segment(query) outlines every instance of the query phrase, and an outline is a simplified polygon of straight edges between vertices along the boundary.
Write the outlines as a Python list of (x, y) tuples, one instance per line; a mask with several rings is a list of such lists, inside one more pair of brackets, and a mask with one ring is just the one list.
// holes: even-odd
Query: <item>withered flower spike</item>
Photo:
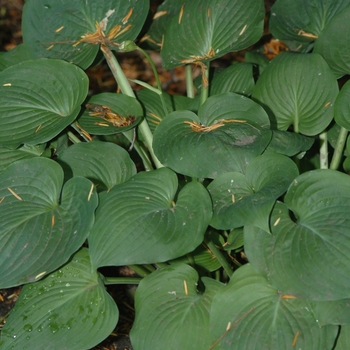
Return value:
[(229, 119), (231, 120), (221, 119), (209, 126), (205, 126), (196, 122), (184, 121), (185, 124), (189, 124), (192, 130), (196, 132), (209, 132), (214, 130), (220, 127), (224, 126), (225, 123), (234, 123), (232, 122), (244, 123), (248, 121), (243, 120)]

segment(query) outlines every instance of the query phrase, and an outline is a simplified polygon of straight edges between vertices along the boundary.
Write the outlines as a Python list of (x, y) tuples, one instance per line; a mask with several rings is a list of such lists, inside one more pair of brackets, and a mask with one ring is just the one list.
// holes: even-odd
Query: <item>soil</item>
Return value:
[[(107, 290), (112, 295), (118, 306), (120, 313), (120, 318), (117, 326), (108, 338), (92, 349), (96, 350), (131, 350), (132, 348), (129, 338), (129, 334), (134, 318), (134, 311), (132, 298), (130, 296), (130, 289), (134, 286), (128, 286), (121, 285), (117, 286), (108, 286)], [(21, 22), (22, 8), (25, 0), (0, 0), (0, 51), (2, 52), (11, 50), (22, 42)], [(136, 53), (128, 53), (130, 54), (118, 55), (118, 59), (128, 78), (141, 80), (147, 82), (152, 85), (155, 85), (153, 73), (150, 66), (140, 54)], [(173, 94), (184, 94), (186, 89), (184, 68), (180, 67), (169, 71), (164, 70), (161, 66), (161, 60), (159, 54), (154, 52), (149, 52), (156, 65), (162, 84), (163, 90)], [(90, 79), (90, 93), (107, 92), (117, 91), (117, 86), (113, 77), (105, 63), (101, 65), (88, 69), (87, 73)], [(0, 290), (0, 330), (6, 321), (6, 317), (15, 304), (21, 289), (20, 287), (6, 289)], [(264, 53), (270, 58), (274, 57), (281, 50), (285, 49), (283, 44), (272, 39), (266, 32), (260, 45), (264, 45)], [(239, 52), (226, 55), (213, 64), (217, 66), (225, 67), (229, 65), (234, 61), (244, 61), (244, 52)], [(111, 276), (119, 276), (132, 275), (133, 271), (124, 267), (105, 272), (112, 273)], [(162, 0), (151, 0), (151, 6), (154, 10)], [(265, 4), (268, 10), (275, 1), (265, 1)], [(132, 89), (137, 90), (141, 87), (134, 84)], [(195, 69), (194, 73), (199, 75), (200, 71)]]

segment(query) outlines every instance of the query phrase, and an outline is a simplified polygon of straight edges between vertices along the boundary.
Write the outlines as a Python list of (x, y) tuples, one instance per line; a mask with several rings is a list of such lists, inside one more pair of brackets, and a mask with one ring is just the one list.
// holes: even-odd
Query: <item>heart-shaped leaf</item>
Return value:
[(139, 102), (134, 98), (123, 94), (107, 93), (100, 93), (102, 94), (95, 95), (87, 100), (85, 113), (78, 119), (79, 126), (86, 131), (92, 134), (99, 135), (109, 135), (126, 131), (133, 128), (141, 122), (143, 114), (142, 108)]
[(298, 175), (298, 170), (295, 164), (291, 159), (284, 156), (272, 153), (268, 153), (257, 157), (251, 161), (247, 167), (245, 176), (239, 172), (222, 174), (207, 186), (213, 202), (213, 217), (210, 225), (217, 229), (226, 229), (237, 228), (246, 225), (253, 224), (269, 232), (269, 215), (276, 200), (279, 197), (285, 192), (290, 184)]
[(140, 349), (146, 349), (151, 348), (155, 350), (168, 348), (170, 343), (172, 349), (188, 349), (199, 350), (208, 349), (210, 344), (209, 327), (209, 317), (211, 301), (216, 292), (224, 286), (220, 283), (207, 277), (201, 278), (206, 290), (201, 295), (197, 289), (198, 276), (196, 271), (188, 265), (181, 264), (174, 267), (168, 267), (154, 272), (141, 281), (136, 292), (135, 299), (136, 318), (130, 336), (133, 347)]
[[(328, 65), (320, 55), (316, 54), (302, 54), (284, 53), (275, 57), (258, 80), (253, 93), (253, 99), (259, 102), (265, 107), (269, 114), (272, 126), (281, 130), (286, 130), (292, 125), (294, 129), (294, 132), (312, 136), (320, 133), (328, 126), (333, 117), (333, 107), (338, 91), (338, 84)], [(327, 89), (323, 88), (327, 85)]]
[[(348, 21), (350, 14), (350, 5), (338, 12), (325, 27), (315, 44), (314, 52), (321, 54), (334, 73), (338, 78), (346, 74), (350, 74), (350, 64), (348, 44), (348, 38), (350, 34), (350, 29)], [(342, 1), (342, 8), (344, 3), (349, 4), (349, 1)]]
[(6, 168), (0, 175), (0, 278), (1, 288), (5, 288), (35, 281), (54, 270), (66, 262), (75, 251), (83, 244), (94, 222), (94, 211), (97, 206), (97, 194), (92, 192), (94, 186), (89, 180), (77, 177), (68, 181), (60, 192), (63, 180), (63, 172), (60, 166), (53, 161), (46, 158), (34, 158), (15, 162)]
[(210, 330), (212, 337), (212, 345), (208, 349), (248, 349), (252, 350), (285, 349), (331, 349), (335, 341), (338, 330), (338, 326), (330, 326), (320, 327), (315, 316), (308, 308), (308, 301), (301, 300), (274, 288), (248, 264), (238, 269), (234, 274), (227, 287), (219, 289), (212, 300), (210, 319)]
[(60, 60), (39, 59), (26, 61), (17, 65), (11, 66), (0, 73), (0, 143), (7, 147), (15, 148), (23, 143), (34, 144), (43, 143), (50, 140), (59, 133), (67, 126), (72, 123), (79, 113), (81, 104), (84, 100), (88, 91), (88, 79), (85, 73), (78, 67)]
[(24, 6), (22, 24), (24, 43), (31, 47), (37, 57), (59, 58), (78, 65), (84, 69), (88, 68), (96, 58), (100, 44), (108, 46), (112, 49), (118, 50), (119, 44), (127, 40), (134, 40), (141, 30), (147, 16), (149, 8), (149, 1), (131, 0), (127, 1), (101, 0), (97, 3), (93, 1), (77, 0), (73, 1), (69, 0), (37, 0), (35, 1), (27, 1)]
[(265, 151), (266, 152), (272, 152), (282, 154), (290, 157), (295, 155), (301, 152), (305, 152), (310, 149), (314, 142), (313, 138), (292, 132), (277, 130), (272, 130), (272, 137), (271, 141)]
[(136, 174), (136, 167), (129, 155), (123, 148), (115, 144), (106, 142), (95, 141), (87, 143), (80, 143), (73, 145), (60, 154), (58, 160), (65, 172), (65, 178), (68, 179), (72, 177), (79, 176), (85, 177), (93, 182), (99, 192), (103, 190), (110, 190), (114, 185), (125, 182), (132, 176)]
[(324, 28), (336, 14), (343, 11), (344, 7), (348, 5), (348, 0), (331, 1), (327, 0), (311, 0), (307, 1), (299, 0), (277, 0), (271, 8), (271, 14), (269, 24), (269, 28), (274, 37), (284, 41), (294, 41), (301, 44), (315, 41), (322, 32)]
[(348, 113), (350, 106), (350, 81), (348, 81), (348, 82), (344, 84), (340, 92), (339, 93), (335, 103), (334, 120), (335, 118), (336, 123), (348, 130), (350, 130), (350, 122), (349, 111)]
[(234, 171), (243, 172), (251, 160), (263, 152), (271, 138), (271, 131), (264, 128), (269, 126), (268, 116), (260, 106), (244, 96), (232, 93), (226, 93), (210, 97), (201, 107), (197, 115), (189, 111), (180, 111), (171, 113), (161, 122), (155, 131), (153, 145), (155, 153), (161, 163), (175, 170), (176, 172), (194, 177), (214, 178), (221, 174)]
[(197, 182), (190, 183), (183, 187), (177, 196), (176, 204), (174, 200), (177, 189), (177, 177), (170, 169), (163, 168), (153, 171), (139, 173), (126, 182), (116, 186), (109, 192), (100, 195), (100, 204), (97, 211), (95, 224), (89, 236), (89, 246), (94, 268), (111, 265), (124, 265), (160, 262), (176, 258), (192, 251), (203, 241), (205, 231), (211, 219), (212, 209), (210, 197), (204, 186)]
[(336, 300), (350, 297), (350, 282), (346, 277), (350, 272), (350, 259), (346, 253), (350, 246), (350, 220), (348, 214), (350, 210), (350, 180), (347, 175), (331, 170), (316, 170), (302, 174), (293, 181), (285, 197), (285, 204), (277, 203), (271, 215), (270, 225), (272, 234), (251, 226), (245, 228), (245, 252), (249, 260), (255, 269), (266, 275), (271, 284), (289, 294), (314, 300)]
[(183, 3), (177, 15), (174, 15), (169, 24), (166, 31), (162, 48), (161, 53), (163, 60), (164, 67), (168, 69), (188, 63), (203, 62), (207, 62), (224, 55), (229, 52), (241, 50), (250, 46), (259, 40), (262, 34), (263, 28), (263, 21), (265, 13), (263, 1), (258, 0), (194, 0), (189, 2)]
[(2, 330), (0, 346), (9, 349), (65, 349), (73, 350), (90, 349), (107, 337), (114, 328), (118, 320), (119, 313), (116, 304), (106, 291), (102, 281), (97, 272), (92, 270), (88, 250), (84, 248), (75, 254), (70, 262), (41, 281), (24, 286), (15, 307)]
[(240, 94), (247, 96), (251, 95), (255, 84), (253, 77), (253, 65), (248, 63), (238, 63), (234, 64), (215, 75), (210, 86), (210, 96), (226, 92), (232, 92)]

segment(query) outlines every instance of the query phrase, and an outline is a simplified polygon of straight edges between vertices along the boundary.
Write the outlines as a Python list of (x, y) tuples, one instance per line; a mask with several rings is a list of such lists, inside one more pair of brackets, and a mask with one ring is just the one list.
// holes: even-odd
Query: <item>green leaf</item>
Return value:
[(148, 172), (140, 172), (125, 183), (116, 186), (109, 192), (100, 195), (100, 204), (97, 211), (95, 224), (89, 236), (89, 247), (94, 267), (151, 263), (165, 261), (176, 258), (192, 251), (203, 241), (205, 231), (211, 219), (211, 202), (208, 192), (199, 182), (193, 182), (186, 185), (179, 192), (176, 199), (174, 198), (178, 187), (176, 175), (170, 169), (162, 168), (157, 170)]
[[(142, 29), (149, 10), (149, 1), (143, 1), (131, 0), (127, 1), (101, 0), (97, 3), (93, 1), (77, 0), (28, 0), (24, 6), (22, 23), (23, 37), (24, 43), (30, 46), (37, 57), (59, 58), (77, 65), (84, 69), (88, 68), (94, 61), (98, 53), (100, 44), (104, 44), (114, 50), (118, 50), (120, 43), (127, 40), (134, 40)], [(97, 28), (100, 28), (100, 33)]]
[(227, 240), (227, 244), (222, 248), (226, 251), (234, 250), (242, 248), (244, 244), (244, 233), (243, 228), (235, 228), (237, 229), (232, 229), (229, 234)]
[[(173, 96), (165, 92), (162, 92), (165, 104), (166, 112), (163, 106), (159, 95), (147, 89), (143, 89), (137, 92), (137, 97), (144, 109), (146, 113), (146, 118), (149, 124), (151, 130), (153, 133), (157, 126), (167, 115), (169, 113), (175, 110), (175, 104), (181, 96)], [(186, 109), (187, 106), (191, 99), (185, 97), (185, 103), (181, 103), (181, 109)], [(180, 101), (184, 101), (181, 98)]]
[(158, 6), (157, 11), (154, 15), (152, 22), (149, 29), (147, 33), (144, 37), (145, 42), (150, 45), (152, 49), (158, 50), (162, 47), (163, 37), (165, 33), (167, 27), (170, 21), (174, 16), (179, 14), (180, 9), (184, 2), (183, 0), (166, 0)]
[(224, 286), (215, 280), (205, 277), (201, 278), (205, 288), (204, 293), (200, 294), (197, 289), (198, 273), (188, 265), (179, 265), (174, 267), (168, 267), (154, 272), (142, 280), (137, 289), (135, 299), (136, 318), (130, 336), (133, 346), (138, 349), (163, 350), (167, 348), (199, 350), (208, 349), (210, 344), (209, 337), (209, 317), (211, 302), (214, 294)]
[(1, 332), (1, 346), (8, 349), (20, 350), (27, 349), (62, 349), (73, 350), (90, 349), (107, 337), (114, 328), (118, 320), (119, 314), (116, 304), (107, 292), (97, 271), (92, 270), (87, 248), (84, 248), (73, 256), (70, 262), (41, 281), (24, 286), (16, 304)]
[(350, 81), (348, 81), (348, 82), (344, 84), (336, 99), (335, 104), (334, 118), (337, 124), (338, 124), (348, 130), (350, 130), (350, 119), (349, 115), (350, 101)]
[(68, 260), (73, 253), (83, 244), (94, 222), (94, 211), (97, 206), (97, 193), (90, 193), (93, 185), (89, 180), (77, 177), (68, 181), (61, 190), (63, 179), (63, 172), (60, 166), (53, 161), (46, 158), (34, 158), (15, 162), (6, 168), (0, 175), (0, 278), (1, 288), (6, 288), (38, 280), (46, 274), (56, 269)]
[(245, 62), (248, 63), (252, 63), (253, 65), (257, 65), (259, 70), (259, 74), (261, 75), (265, 68), (269, 65), (270, 61), (264, 54), (257, 49), (256, 51), (246, 51), (245, 54)]
[(349, 173), (350, 171), (350, 138), (348, 135), (347, 139), (345, 152), (344, 152), (346, 157), (343, 163), (343, 167), (345, 171), (345, 172)]
[(329, 325), (339, 325), (350, 324), (350, 299), (341, 299), (343, 300), (327, 301), (309, 301), (310, 309), (314, 314), (318, 321), (320, 326)]
[[(264, 128), (269, 126), (268, 116), (260, 106), (244, 96), (228, 92), (228, 93), (212, 96), (201, 106), (197, 115), (190, 111), (183, 111), (173, 112), (159, 124), (154, 134), (153, 147), (156, 155), (162, 164), (169, 167), (182, 174), (194, 177), (204, 177), (214, 178), (223, 173), (235, 171), (244, 172), (247, 165), (251, 160), (263, 152), (270, 140), (271, 131)], [(194, 123), (208, 128), (201, 131), (188, 124)]]
[(135, 127), (142, 121), (143, 111), (139, 102), (135, 98), (122, 94), (110, 93), (100, 93), (89, 98), (85, 106), (86, 110), (78, 120), (79, 126), (89, 133), (96, 135), (109, 135), (121, 132), (124, 132)]
[(210, 86), (210, 96), (226, 92), (232, 92), (240, 94), (247, 96), (251, 95), (255, 84), (253, 76), (253, 65), (248, 63), (238, 63), (234, 64), (215, 75)]
[(210, 225), (217, 229), (230, 229), (252, 224), (269, 232), (269, 215), (276, 200), (279, 197), (285, 192), (290, 184), (298, 175), (298, 170), (294, 162), (285, 156), (269, 153), (257, 157), (251, 161), (247, 167), (245, 175), (237, 172), (227, 173), (220, 176), (209, 184), (208, 189), (213, 201), (213, 217)]
[(34, 59), (36, 58), (27, 45), (23, 44), (20, 44), (13, 49), (7, 52), (1, 52), (0, 55), (0, 71), (1, 71), (9, 67), (25, 61)]
[(169, 263), (174, 264), (190, 264), (190, 266), (194, 262), (196, 266), (204, 269), (210, 272), (218, 270), (221, 266), (215, 255), (207, 248), (202, 244), (197, 247), (194, 251), (183, 256), (179, 258), (169, 261)]
[(259, 40), (262, 35), (263, 29), (263, 21), (265, 13), (263, 1), (257, 0), (195, 0), (184, 2), (177, 15), (174, 15), (167, 28), (164, 38), (161, 54), (165, 68), (170, 69), (187, 63), (202, 62), (208, 62), (224, 55), (229, 52), (242, 50), (250, 46)]
[(272, 130), (272, 137), (271, 141), (265, 151), (266, 153), (271, 152), (282, 154), (290, 157), (295, 155), (301, 152), (305, 152), (309, 150), (314, 143), (314, 139), (310, 137), (307, 137), (303, 135), (292, 132), (277, 130)]
[[(253, 99), (262, 104), (269, 114), (270, 120), (273, 127), (282, 130), (286, 130), (292, 125), (295, 132), (311, 136), (318, 134), (324, 130), (330, 123), (333, 117), (333, 107), (338, 91), (338, 84), (332, 72), (322, 57), (317, 54), (302, 54), (284, 53), (277, 56), (272, 61), (258, 80), (253, 93)], [(323, 88), (327, 85), (327, 89)]]
[(326, 26), (336, 14), (341, 12), (348, 4), (348, 0), (341, 0), (337, 1), (327, 0), (311, 0), (307, 1), (299, 0), (277, 0), (271, 8), (271, 14), (269, 24), (269, 28), (274, 37), (284, 41), (294, 41), (300, 44), (311, 42), (316, 40)]
[(337, 340), (336, 347), (333, 349), (336, 350), (348, 350), (350, 346), (350, 325), (345, 325), (340, 327), (340, 334)]
[(8, 166), (18, 160), (25, 159), (29, 159), (35, 157), (35, 154), (24, 151), (20, 149), (9, 149), (5, 147), (1, 146), (0, 147), (0, 172), (1, 172)]
[(17, 148), (21, 143), (35, 144), (47, 142), (57, 135), (66, 127), (74, 121), (80, 110), (80, 106), (88, 93), (88, 78), (82, 70), (73, 65), (59, 60), (40, 59), (26, 61), (17, 65), (11, 66), (0, 73), (0, 144), (9, 147)]
[(79, 143), (71, 146), (59, 155), (58, 161), (61, 165), (65, 172), (65, 178), (68, 179), (72, 177), (79, 176), (85, 177), (92, 181), (100, 193), (103, 190), (110, 190), (114, 185), (125, 182), (132, 176), (136, 174), (136, 167), (129, 155), (123, 148), (115, 144), (106, 142), (94, 141), (87, 143)]
[(245, 252), (251, 264), (259, 271), (268, 277), (269, 282), (286, 293), (314, 300), (334, 300), (350, 298), (350, 282), (346, 277), (350, 272), (350, 259), (346, 253), (350, 246), (350, 219), (348, 214), (350, 210), (350, 181), (348, 176), (340, 172), (329, 170), (316, 170), (302, 174), (293, 181), (285, 196), (285, 204), (277, 203), (271, 215), (270, 225), (272, 234), (253, 227), (245, 227)]
[(210, 327), (212, 342), (210, 349), (246, 349), (255, 350), (288, 349), (331, 349), (337, 335), (338, 327), (330, 326), (320, 327), (315, 317), (306, 306), (308, 305), (306, 301), (294, 298), (290, 295), (284, 294), (284, 290), (280, 291), (274, 288), (248, 264), (238, 269), (234, 274), (227, 286), (218, 290), (212, 301), (210, 317)]
[[(314, 52), (318, 53), (323, 56), (323, 57), (335, 75), (339, 78), (344, 75), (350, 73), (350, 64), (348, 44), (348, 38), (350, 34), (350, 29), (348, 21), (350, 14), (350, 6), (347, 6), (335, 16), (332, 19), (326, 26), (315, 43)], [(349, 3), (348, 1), (341, 1), (343, 2)]]

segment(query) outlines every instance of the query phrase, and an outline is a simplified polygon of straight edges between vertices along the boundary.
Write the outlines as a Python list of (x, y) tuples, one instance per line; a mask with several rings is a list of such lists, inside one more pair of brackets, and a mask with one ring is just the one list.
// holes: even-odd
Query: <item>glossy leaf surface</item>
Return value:
[(4, 147), (0, 147), (0, 172), (2, 171), (8, 166), (12, 163), (18, 160), (25, 159), (29, 159), (34, 157), (37, 155), (18, 149), (11, 149)]
[(109, 190), (115, 185), (126, 181), (132, 176), (136, 174), (136, 168), (127, 151), (115, 144), (106, 142), (95, 141), (87, 143), (80, 143), (73, 145), (68, 148), (59, 156), (58, 160), (65, 172), (65, 179), (77, 176), (85, 177), (92, 181), (99, 192), (103, 190)]
[(293, 181), (285, 196), (285, 204), (277, 203), (272, 213), (270, 223), (272, 234), (256, 228), (250, 227), (245, 227), (245, 251), (251, 264), (268, 278), (271, 284), (282, 290), (286, 293), (314, 300), (335, 300), (349, 298), (350, 283), (346, 277), (350, 270), (350, 260), (346, 252), (350, 247), (350, 225), (348, 213), (350, 209), (350, 181), (347, 175), (331, 170), (316, 170), (302, 174)]
[[(244, 96), (232, 93), (211, 96), (199, 109), (198, 116), (190, 111), (180, 111), (171, 113), (160, 123), (155, 131), (153, 145), (156, 155), (162, 163), (180, 173), (195, 177), (205, 177), (214, 178), (223, 173), (235, 171), (244, 172), (247, 165), (255, 157), (261, 154), (270, 141), (271, 131), (266, 129), (269, 125), (268, 116), (260, 106)], [(209, 127), (204, 130), (200, 127)]]
[(314, 143), (314, 139), (310, 137), (307, 137), (303, 135), (292, 132), (279, 130), (272, 130), (272, 137), (271, 141), (265, 151), (266, 153), (271, 152), (285, 155), (290, 157), (302, 152), (308, 151), (313, 144)]
[(61, 189), (63, 181), (63, 172), (60, 166), (53, 161), (45, 158), (34, 158), (15, 162), (7, 167), (0, 175), (0, 238), (0, 278), (1, 288), (5, 288), (35, 281), (57, 268), (67, 261), (74, 252), (79, 249), (87, 237), (94, 221), (94, 211), (97, 205), (97, 196), (95, 192), (90, 192), (93, 184), (88, 179), (76, 177), (70, 180), (64, 185), (61, 194)]
[[(350, 14), (350, 5), (349, 5), (336, 15), (332, 19), (323, 30), (315, 44), (314, 52), (321, 54), (331, 68), (335, 75), (339, 78), (344, 75), (350, 73), (350, 64), (348, 42), (347, 38), (349, 37), (350, 33), (349, 22), (348, 22)], [(349, 0), (345, 2), (349, 4)]]
[(118, 320), (119, 313), (116, 304), (106, 291), (99, 275), (96, 271), (92, 271), (88, 250), (84, 248), (73, 256), (70, 262), (41, 281), (24, 286), (15, 307), (2, 330), (0, 343), (3, 348), (16, 350), (31, 349), (48, 349), (75, 350), (90, 349), (107, 337), (114, 328)]
[(245, 265), (237, 270), (226, 287), (219, 290), (213, 298), (210, 317), (210, 329), (212, 336), (212, 344), (210, 349), (220, 350), (243, 349), (261, 350), (278, 349), (331, 349), (338, 331), (338, 326), (330, 326), (320, 327), (315, 316), (307, 307), (307, 301), (296, 298), (272, 287), (263, 276), (259, 274), (249, 265)]
[(270, 153), (255, 157), (247, 167), (245, 175), (237, 172), (233, 173), (227, 173), (222, 175), (209, 184), (208, 189), (213, 201), (213, 217), (210, 225), (217, 229), (230, 229), (252, 224), (269, 231), (269, 222), (268, 218), (276, 199), (282, 195), (287, 189), (290, 184), (298, 175), (298, 170), (294, 162), (290, 159), (284, 156)]
[(210, 86), (210, 96), (226, 92), (232, 92), (240, 94), (247, 96), (251, 95), (255, 84), (253, 76), (253, 65), (248, 63), (238, 63), (234, 64), (215, 75)]
[(88, 68), (96, 58), (101, 43), (117, 51), (120, 43), (126, 40), (134, 40), (140, 31), (148, 14), (149, 2), (133, 0), (127, 1), (101, 0), (97, 2), (81, 0), (28, 0), (24, 7), (22, 25), (24, 43), (32, 47), (33, 53), (40, 57), (58, 58), (75, 64), (84, 69)]
[(135, 300), (136, 318), (130, 336), (134, 348), (162, 350), (170, 345), (175, 349), (190, 349), (197, 350), (208, 349), (210, 344), (209, 327), (209, 318), (211, 302), (214, 295), (224, 285), (208, 277), (201, 278), (206, 290), (202, 294), (197, 291), (198, 275), (194, 269), (186, 265), (179, 265), (175, 267), (170, 267), (156, 271), (142, 280), (136, 292)]
[(194, 0), (183, 3), (177, 15), (174, 15), (167, 28), (164, 38), (161, 54), (163, 59), (164, 67), (168, 69), (188, 63), (197, 62), (207, 62), (219, 57), (229, 52), (236, 51), (246, 48), (258, 41), (262, 35), (264, 14), (264, 6), (263, 1), (257, 0)]
[(323, 30), (336, 14), (343, 11), (344, 7), (349, 4), (349, 0), (331, 1), (333, 0), (311, 0), (307, 1), (299, 0), (277, 0), (271, 8), (271, 13), (269, 27), (273, 36), (281, 40), (288, 41), (295, 41), (300, 43), (311, 42), (316, 40)]
[(349, 113), (350, 105), (350, 81), (348, 81), (348, 82), (344, 84), (342, 88), (337, 97), (335, 105), (335, 113), (334, 118), (337, 124), (338, 124), (348, 130), (350, 130), (350, 117)]
[(207, 191), (200, 183), (190, 183), (182, 188), (175, 199), (175, 195), (178, 187), (176, 175), (170, 169), (163, 168), (153, 171), (139, 173), (126, 182), (115, 187), (109, 192), (100, 195), (100, 203), (96, 215), (96, 221), (89, 238), (89, 246), (94, 268), (103, 266), (151, 263), (164, 261), (176, 258), (192, 251), (202, 242), (207, 227), (211, 218), (212, 212), (211, 200)]
[[(262, 104), (269, 114), (272, 126), (281, 130), (286, 130), (292, 125), (295, 132), (310, 136), (316, 135), (324, 130), (329, 124), (333, 117), (333, 106), (338, 93), (338, 84), (333, 74), (327, 64), (321, 56), (317, 54), (302, 54), (284, 53), (277, 56), (264, 71), (258, 80), (253, 93), (253, 99)], [(327, 85), (327, 89), (323, 88)]]
[(80, 111), (80, 106), (86, 97), (88, 90), (88, 79), (85, 73), (78, 67), (60, 60), (39, 59), (26, 61), (17, 65), (11, 66), (0, 73), (0, 145), (17, 148), (21, 143), (34, 144), (43, 143), (50, 140), (57, 135), (66, 127), (74, 121)]

